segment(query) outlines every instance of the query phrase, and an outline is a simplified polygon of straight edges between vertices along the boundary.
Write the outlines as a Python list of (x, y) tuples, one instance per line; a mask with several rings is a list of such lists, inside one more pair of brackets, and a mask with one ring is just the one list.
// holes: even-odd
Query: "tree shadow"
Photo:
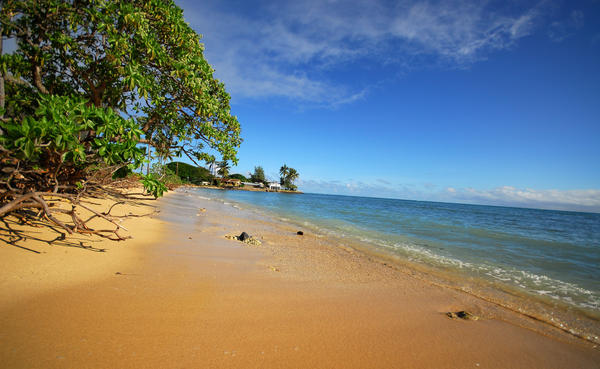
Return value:
[[(39, 254), (45, 251), (35, 250), (44, 245), (78, 248), (94, 252), (107, 252), (106, 248), (96, 247), (92, 244), (101, 242), (105, 239), (113, 241), (121, 241), (131, 238), (131, 236), (122, 236), (117, 232), (122, 229), (128, 231), (117, 220), (121, 218), (144, 217), (160, 212), (152, 205), (140, 200), (150, 200), (142, 193), (133, 193), (125, 194), (113, 189), (103, 188), (101, 193), (97, 191), (91, 191), (85, 198), (76, 200), (76, 202), (62, 198), (52, 198), (52, 194), (46, 199), (47, 207), (41, 210), (33, 208), (23, 208), (0, 217), (0, 242), (31, 252)], [(117, 228), (114, 229), (92, 229), (86, 224), (96, 218), (102, 219)], [(110, 200), (114, 203), (104, 211), (94, 210), (93, 206), (102, 205), (94, 200)], [(72, 210), (62, 209), (55, 205), (59, 203), (68, 203), (71, 201)], [(50, 214), (58, 214), (71, 218), (71, 222), (65, 219), (61, 221)], [(120, 209), (119, 214), (110, 214), (120, 205), (128, 205), (126, 209)], [(131, 207), (139, 210), (144, 209), (143, 214), (134, 214)], [(84, 213), (75, 213), (75, 207), (79, 208)]]
[[(70, 247), (82, 249), (94, 252), (107, 252), (105, 248), (94, 247), (91, 243), (97, 243), (102, 241), (100, 240), (89, 239), (84, 241), (79, 239), (68, 239), (64, 230), (58, 228), (52, 224), (26, 215), (19, 217), (8, 215), (4, 217), (0, 217), (0, 241), (2, 241), (7, 245), (13, 246), (34, 253), (41, 254), (42, 251), (35, 250), (27, 246), (28, 241), (32, 240), (50, 246)], [(41, 228), (50, 229), (50, 233), (40, 231), (36, 233), (35, 228), (43, 229)]]

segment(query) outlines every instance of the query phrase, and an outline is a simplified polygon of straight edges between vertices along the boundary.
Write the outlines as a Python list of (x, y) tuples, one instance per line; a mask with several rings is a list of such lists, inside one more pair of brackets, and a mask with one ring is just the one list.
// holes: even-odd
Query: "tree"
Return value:
[(237, 179), (241, 181), (242, 182), (248, 182), (248, 177), (247, 179), (244, 175), (237, 173), (236, 174), (232, 174), (227, 177), (230, 179)]
[(279, 174), (280, 172), (280, 185), (284, 186), (285, 185), (285, 181), (287, 177), (289, 171), (289, 167), (285, 164), (280, 168)]
[[(4, 0), (0, 12), (1, 33), (4, 38), (16, 38), (18, 48), (14, 54), (0, 56), (0, 84), (4, 83), (4, 92), (0, 87), (0, 129), (5, 133), (0, 138), (0, 159), (4, 170), (0, 174), (0, 215), (26, 207), (41, 207), (49, 217), (51, 213), (43, 198), (49, 193), (63, 193), (65, 199), (78, 199), (81, 193), (95, 189), (100, 191), (98, 176), (104, 172), (105, 176), (122, 167), (139, 168), (144, 159), (144, 149), (138, 145), (144, 143), (153, 146), (157, 156), (162, 160), (186, 154), (192, 161), (215, 159), (204, 149), (209, 148), (219, 153), (223, 159), (237, 163), (237, 149), (241, 143), (239, 122), (230, 112), (229, 99), (223, 84), (213, 77), (213, 69), (204, 58), (199, 36), (184, 22), (182, 10), (171, 0), (104, 0)], [(142, 179), (146, 188), (158, 196), (165, 189), (154, 177), (146, 176)], [(82, 227), (66, 226), (71, 232)]]
[(261, 166), (258, 166), (254, 167), (254, 172), (251, 176), (251, 181), (257, 183), (265, 183), (266, 181), (264, 170)]
[(41, 93), (82, 94), (94, 105), (108, 107), (133, 118), (143, 131), (144, 141), (154, 146), (160, 155), (185, 154), (196, 160), (210, 160), (213, 156), (201, 151), (205, 145), (218, 150), (224, 159), (237, 163), (236, 150), (241, 142), (239, 122), (230, 114), (229, 97), (222, 83), (213, 78), (213, 69), (204, 58), (199, 36), (184, 22), (182, 10), (171, 0), (96, 1), (90, 0), (28, 0), (22, 1), (6, 0), (0, 16), (5, 36), (18, 38), (19, 49), (14, 55), (6, 56), (6, 63), (13, 76), (21, 75), (19, 81), (27, 83)]
[(171, 162), (166, 165), (170, 170), (174, 172), (183, 180), (188, 181), (195, 184), (199, 184), (203, 182), (212, 182), (213, 177), (209, 170), (205, 168), (192, 165), (182, 162)]
[(280, 169), (280, 184), (285, 188), (289, 190), (296, 191), (297, 187), (293, 182), (299, 177), (299, 173), (295, 169), (288, 166), (284, 164)]
[(219, 161), (218, 166), (219, 167), (218, 174), (224, 179), (228, 177), (229, 173), (229, 171), (231, 168), (228, 162), (228, 161), (225, 160), (220, 162)]
[(293, 168), (289, 168), (285, 183), (286, 184), (286, 188), (293, 191), (297, 190), (297, 186), (293, 182), (299, 177), (299, 173)]

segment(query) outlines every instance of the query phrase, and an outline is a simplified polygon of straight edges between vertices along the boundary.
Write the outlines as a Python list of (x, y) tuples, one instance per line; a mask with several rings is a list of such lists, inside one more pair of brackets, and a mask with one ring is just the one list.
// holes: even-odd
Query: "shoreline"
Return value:
[(258, 188), (242, 186), (243, 187), (234, 187), (230, 188), (211, 185), (202, 185), (185, 184), (177, 187), (178, 188), (196, 188), (203, 189), (226, 190), (242, 191), (257, 192), (279, 193), (294, 194), (305, 194), (301, 191), (285, 190), (271, 190), (264, 188)]
[[(281, 226), (302, 229), (308, 228), (320, 237), (328, 238), (331, 245), (345, 245), (372, 261), (408, 274), (419, 277), (423, 281), (445, 288), (453, 289), (473, 296), (528, 318), (549, 325), (540, 330), (545, 331), (558, 330), (596, 345), (600, 344), (600, 311), (589, 311), (554, 300), (519, 289), (511, 285), (473, 275), (462, 270), (430, 265), (420, 260), (410, 260), (405, 256), (391, 253), (372, 241), (345, 236), (330, 234), (319, 228), (315, 228), (298, 219), (293, 220), (284, 217), (269, 210), (256, 208), (255, 205), (239, 202), (242, 207), (250, 206), (246, 210)], [(213, 198), (209, 201), (215, 201), (227, 205), (229, 201), (236, 203), (237, 201)], [(181, 190), (188, 191), (183, 186)], [(232, 206), (238, 209), (238, 204)]]
[[(299, 367), (468, 367), (567, 367), (596, 367), (600, 354), (591, 344), (563, 333), (544, 335), (519, 325), (519, 316), (461, 292), (429, 284), (411, 275), (374, 261), (345, 245), (331, 246), (328, 239), (314, 234), (296, 235), (293, 226), (283, 228), (267, 219), (247, 216), (244, 211), (210, 201), (194, 199), (184, 193), (173, 193), (158, 201), (161, 210), (152, 226), (142, 225), (140, 231), (154, 230), (150, 242), (135, 247), (136, 260), (103, 279), (68, 285), (3, 305), (1, 359), (12, 367), (63, 367), (67, 366), (124, 367)], [(237, 234), (246, 231), (260, 240), (262, 245), (252, 246), (224, 238), (228, 234)], [(466, 310), (480, 317), (479, 321), (460, 321), (449, 319), (444, 312)], [(118, 247), (128, 247), (128, 241)]]

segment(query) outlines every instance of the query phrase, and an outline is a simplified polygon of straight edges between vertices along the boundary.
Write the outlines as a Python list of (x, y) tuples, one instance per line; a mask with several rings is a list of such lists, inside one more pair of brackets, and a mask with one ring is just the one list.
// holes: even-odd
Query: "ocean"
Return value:
[(399, 262), (420, 266), (466, 291), (496, 301), (502, 301), (511, 308), (550, 322), (558, 327), (583, 336), (597, 332), (600, 319), (600, 214), (492, 206), (318, 194), (295, 194), (218, 190), (191, 188), (186, 190), (203, 198), (228, 204), (295, 225), (301, 229), (359, 244), (362, 251), (388, 257)]

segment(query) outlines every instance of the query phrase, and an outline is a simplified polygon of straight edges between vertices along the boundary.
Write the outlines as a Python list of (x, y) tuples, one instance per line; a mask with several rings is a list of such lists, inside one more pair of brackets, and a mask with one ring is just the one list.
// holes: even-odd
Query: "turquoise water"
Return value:
[(410, 261), (441, 269), (453, 271), (517, 289), (526, 294), (580, 309), (598, 317), (600, 312), (600, 214), (489, 206), (315, 194), (294, 195), (279, 193), (193, 189), (198, 196), (229, 203), (276, 217), (321, 234), (357, 240), (369, 248)]

